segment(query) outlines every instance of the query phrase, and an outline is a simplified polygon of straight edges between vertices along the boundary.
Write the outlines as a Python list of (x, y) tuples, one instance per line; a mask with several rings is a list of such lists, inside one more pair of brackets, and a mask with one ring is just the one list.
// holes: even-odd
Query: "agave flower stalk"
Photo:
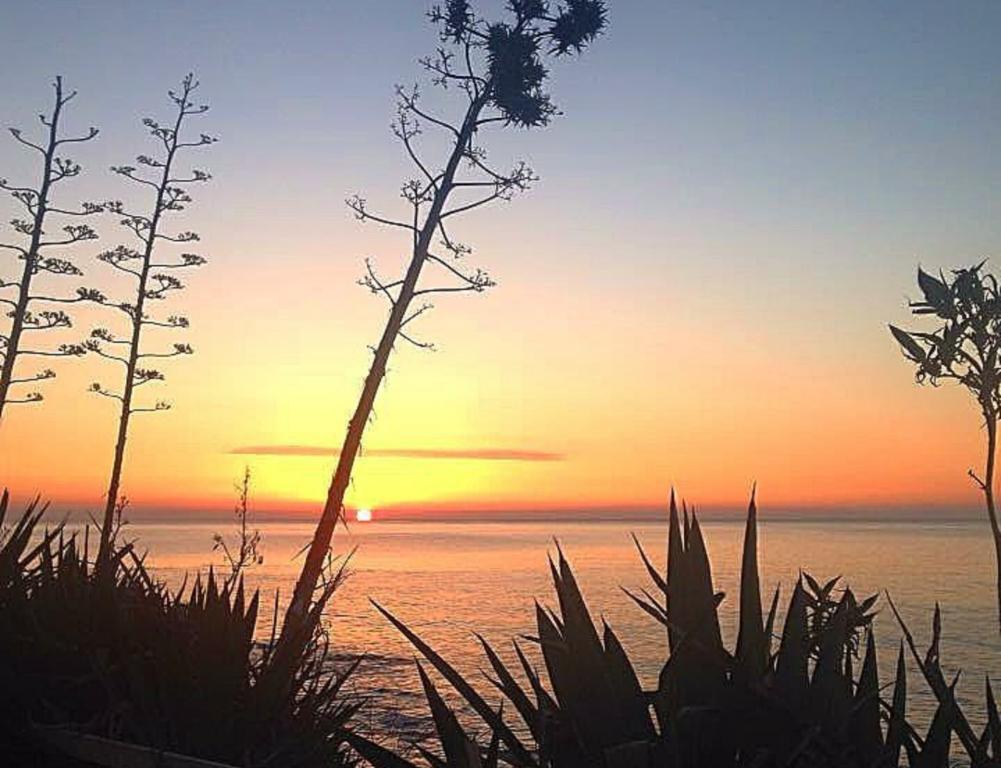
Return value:
[(176, 109), (172, 123), (164, 125), (149, 117), (142, 122), (163, 151), (160, 157), (139, 155), (136, 166), (116, 166), (112, 171), (130, 182), (152, 191), (153, 200), (148, 213), (138, 213), (120, 201), (108, 203), (107, 208), (122, 217), (120, 222), (138, 244), (134, 247), (122, 245), (98, 255), (98, 259), (131, 278), (136, 292), (130, 298), (111, 305), (126, 319), (127, 333), (122, 339), (106, 328), (95, 328), (86, 343), (88, 351), (122, 366), (124, 375), (120, 389), (111, 389), (98, 382), (91, 384), (91, 392), (119, 402), (119, 421), (98, 552), (99, 568), (110, 562), (114, 516), (119, 494), (131, 417), (138, 413), (165, 411), (171, 407), (167, 401), (157, 399), (151, 404), (136, 404), (136, 390), (151, 383), (164, 381), (165, 375), (157, 368), (149, 367), (151, 361), (193, 354), (193, 350), (188, 343), (174, 343), (171, 347), (148, 349), (144, 343), (147, 330), (153, 328), (174, 330), (188, 328), (189, 320), (183, 316), (153, 317), (147, 309), (150, 303), (164, 300), (185, 287), (182, 281), (172, 273), (200, 266), (206, 261), (202, 256), (186, 252), (176, 256), (160, 257), (163, 246), (174, 244), (187, 244), (200, 240), (196, 233), (188, 231), (172, 234), (165, 231), (165, 216), (184, 210), (192, 200), (186, 189), (191, 185), (208, 181), (211, 175), (200, 169), (183, 172), (177, 170), (179, 154), (188, 149), (205, 147), (215, 142), (215, 138), (205, 134), (191, 139), (183, 138), (182, 129), (188, 119), (205, 113), (209, 106), (195, 104), (191, 97), (199, 83), (190, 74), (183, 79), (179, 92), (170, 91), (169, 96)]
[[(22, 243), (0, 243), (0, 251), (12, 252), (21, 263), (19, 277), (10, 280), (0, 279), (0, 305), (5, 306), (10, 323), (0, 335), (0, 420), (7, 404), (40, 402), (44, 397), (37, 390), (15, 395), (11, 387), (36, 384), (55, 377), (55, 372), (49, 368), (14, 377), (18, 358), (31, 356), (47, 358), (82, 355), (84, 351), (81, 345), (72, 344), (50, 349), (25, 344), (28, 336), (36, 336), (40, 332), (71, 327), (71, 318), (66, 312), (53, 306), (88, 301), (99, 301), (103, 298), (99, 292), (82, 288), (72, 297), (52, 296), (37, 292), (35, 282), (40, 275), (79, 276), (83, 273), (65, 254), (75, 244), (96, 239), (98, 234), (86, 222), (63, 225), (61, 235), (46, 235), (54, 217), (80, 219), (101, 213), (103, 206), (84, 202), (79, 210), (61, 209), (52, 197), (57, 185), (80, 174), (82, 166), (60, 154), (65, 145), (91, 142), (99, 133), (94, 126), (80, 136), (67, 136), (62, 131), (63, 110), (76, 95), (76, 91), (64, 91), (61, 76), (54, 82), (55, 100), (51, 113), (38, 116), (45, 129), (45, 138), (40, 144), (30, 140), (19, 129), (11, 128), (10, 133), (17, 142), (41, 156), (41, 175), (36, 187), (15, 185), (0, 177), (0, 188), (8, 192), (27, 213), (27, 218), (16, 218), (11, 221), (12, 228), (22, 239)], [(45, 309), (32, 309), (39, 302)], [(54, 249), (60, 256), (50, 256)]]
[[(558, 113), (544, 87), (547, 77), (544, 58), (578, 53), (605, 29), (606, 19), (604, 0), (577, 0), (555, 9), (543, 0), (509, 2), (510, 19), (490, 24), (473, 13), (467, 0), (451, 0), (431, 10), (430, 19), (439, 26), (442, 44), (434, 55), (420, 61), (434, 84), (463, 94), (463, 107), (457, 120), (447, 120), (422, 107), (418, 90), (399, 87), (394, 132), (414, 166), (418, 178), (405, 182), (401, 191), (410, 215), (401, 220), (374, 213), (360, 195), (347, 201), (357, 218), (404, 231), (410, 242), (410, 260), (402, 277), (383, 279), (369, 261), (361, 284), (390, 303), (389, 313), (359, 399), (347, 429), (320, 518), (283, 624), (280, 642), (293, 657), (297, 646), (308, 633), (303, 631), (343, 505), (352, 471), (392, 351), (399, 340), (427, 350), (434, 345), (413, 335), (410, 324), (433, 307), (429, 304), (413, 305), (419, 297), (445, 293), (482, 292), (495, 284), (486, 272), (463, 266), (471, 248), (453, 238), (450, 228), (455, 217), (525, 191), (537, 177), (525, 163), (516, 163), (508, 172), (491, 166), (481, 142), (482, 133), (490, 126), (543, 127)], [(443, 132), (450, 144), (441, 169), (421, 159), (417, 140), (425, 126)], [(422, 283), (425, 271), (432, 271), (445, 282)]]

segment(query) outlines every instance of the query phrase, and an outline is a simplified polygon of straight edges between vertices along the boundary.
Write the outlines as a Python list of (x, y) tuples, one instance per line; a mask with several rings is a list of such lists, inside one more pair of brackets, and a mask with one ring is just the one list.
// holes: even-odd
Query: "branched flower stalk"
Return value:
[(236, 487), (238, 499), (234, 512), (237, 519), (237, 527), (234, 546), (230, 545), (222, 534), (217, 533), (213, 535), (213, 551), (221, 551), (224, 561), (229, 573), (223, 582), (228, 589), (233, 590), (246, 570), (253, 566), (263, 564), (263, 555), (261, 551), (261, 534), (259, 529), (250, 529), (250, 499), (251, 471), (249, 466), (245, 466), (241, 481)]
[(185, 287), (173, 272), (203, 265), (206, 261), (202, 256), (186, 252), (176, 256), (161, 256), (162, 248), (176, 244), (184, 245), (200, 240), (196, 233), (188, 231), (172, 234), (165, 231), (165, 216), (185, 209), (192, 199), (186, 190), (190, 185), (208, 181), (212, 177), (200, 169), (182, 172), (177, 170), (178, 156), (185, 150), (212, 145), (217, 139), (206, 134), (190, 139), (182, 138), (182, 129), (187, 119), (207, 112), (208, 105), (196, 105), (191, 98), (199, 83), (189, 74), (182, 81), (180, 90), (167, 92), (177, 110), (171, 124), (164, 125), (149, 117), (142, 122), (162, 150), (158, 157), (139, 155), (136, 166), (115, 166), (112, 171), (132, 183), (150, 190), (153, 199), (148, 212), (138, 213), (120, 201), (108, 202), (105, 207), (121, 217), (120, 223), (132, 236), (134, 246), (120, 245), (99, 255), (98, 259), (132, 279), (135, 291), (129, 299), (108, 304), (124, 316), (128, 330), (123, 338), (106, 328), (94, 328), (85, 344), (87, 350), (122, 367), (123, 375), (120, 388), (111, 389), (95, 381), (90, 391), (119, 403), (119, 422), (98, 553), (98, 568), (110, 562), (114, 513), (118, 500), (130, 420), (133, 414), (168, 410), (168, 401), (157, 399), (153, 403), (137, 404), (135, 397), (137, 388), (164, 380), (165, 376), (158, 368), (150, 367), (152, 361), (193, 354), (193, 348), (185, 342), (147, 350), (145, 332), (151, 328), (176, 330), (189, 328), (189, 320), (182, 315), (154, 316), (149, 312), (148, 303), (161, 301)]
[(47, 229), (54, 228), (53, 219), (78, 220), (101, 213), (103, 205), (84, 202), (78, 210), (59, 207), (52, 198), (56, 185), (80, 175), (82, 166), (60, 154), (66, 145), (90, 142), (99, 134), (94, 126), (80, 136), (64, 136), (61, 125), (66, 105), (76, 96), (76, 91), (64, 92), (61, 76), (54, 83), (55, 99), (51, 113), (38, 115), (45, 132), (40, 143), (27, 139), (17, 127), (8, 129), (15, 140), (41, 157), (41, 173), (37, 186), (18, 186), (0, 177), (0, 188), (8, 192), (27, 213), (25, 218), (16, 217), (9, 223), (21, 242), (0, 242), (0, 251), (14, 254), (18, 276), (11, 279), (0, 278), (0, 305), (8, 309), (5, 314), (9, 321), (0, 334), (0, 420), (6, 405), (39, 402), (44, 398), (37, 390), (18, 395), (12, 388), (39, 383), (55, 377), (55, 372), (50, 368), (14, 375), (17, 362), (20, 357), (61, 357), (83, 355), (82, 345), (64, 344), (52, 349), (32, 344), (28, 340), (42, 332), (72, 327), (71, 317), (58, 306), (90, 301), (103, 301), (103, 296), (97, 291), (80, 287), (74, 296), (56, 296), (38, 292), (36, 282), (41, 275), (79, 277), (83, 272), (65, 255), (74, 245), (97, 238), (97, 234), (87, 223), (65, 223), (60, 234), (49, 235)]
[[(404, 274), (392, 279), (382, 278), (369, 260), (360, 284), (389, 302), (389, 313), (333, 473), (324, 508), (285, 617), (278, 649), (293, 659), (309, 636), (306, 625), (318, 606), (315, 597), (359, 449), (391, 353), (398, 339), (424, 349), (433, 346), (412, 333), (412, 323), (432, 308), (421, 298), (448, 293), (481, 293), (495, 284), (486, 272), (464, 266), (471, 249), (454, 238), (450, 227), (459, 215), (505, 200), (529, 188), (537, 177), (524, 162), (505, 170), (492, 166), (483, 145), (483, 135), (489, 127), (545, 127), (558, 112), (545, 88), (548, 73), (544, 60), (582, 52), (607, 26), (604, 0), (572, 0), (558, 5), (541, 0), (509, 0), (507, 20), (489, 23), (475, 14), (467, 0), (451, 0), (431, 10), (429, 18), (440, 29), (440, 44), (435, 53), (419, 62), (434, 85), (460, 93), (463, 108), (455, 120), (440, 116), (421, 105), (419, 90), (397, 87), (397, 114), (392, 128), (415, 170), (416, 178), (404, 182), (401, 192), (409, 215), (401, 220), (372, 211), (363, 197), (355, 196), (346, 202), (359, 220), (401, 230), (409, 238), (410, 258)], [(419, 143), (424, 128), (443, 133), (449, 146), (442, 166), (422, 160)]]

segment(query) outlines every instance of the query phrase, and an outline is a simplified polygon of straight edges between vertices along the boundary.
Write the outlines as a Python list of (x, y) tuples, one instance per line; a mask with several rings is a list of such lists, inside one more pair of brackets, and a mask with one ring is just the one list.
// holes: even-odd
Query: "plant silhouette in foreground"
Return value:
[(916, 367), (916, 382), (935, 385), (944, 380), (952, 380), (966, 388), (978, 403), (986, 432), (986, 458), (982, 476), (970, 469), (968, 473), (983, 494), (994, 544), (997, 582), (998, 622), (1001, 630), (1001, 527), (998, 520), (994, 491), (998, 428), (998, 420), (1001, 415), (1001, 288), (995, 275), (983, 271), (985, 262), (936, 277), (918, 269), (918, 282), (924, 300), (909, 302), (913, 315), (934, 317), (938, 327), (928, 331), (906, 331), (891, 325), (890, 330), (905, 355)]
[[(270, 766), (309, 768), (352, 765), (344, 740), (348, 724), (359, 704), (340, 693), (356, 665), (336, 669), (323, 631), (314, 632), (290, 670), (290, 681), (279, 691), (262, 683), (271, 660), (269, 647), (254, 643), (260, 603), (258, 592), (246, 596), (242, 579), (219, 583), (212, 572), (172, 591), (147, 571), (132, 542), (114, 547), (106, 571), (99, 575), (90, 562), (88, 531), (73, 534), (60, 524), (41, 531), (45, 506), (35, 501), (8, 527), (3, 527), (10, 503), (4, 492), (0, 504), (0, 640), (0, 751), (7, 765), (58, 765), (50, 751), (71, 750), (83, 734), (248, 768)], [(277, 626), (277, 600), (269, 625)], [(157, 756), (171, 765), (169, 755)]]
[[(55, 100), (51, 113), (38, 115), (46, 133), (40, 144), (26, 138), (19, 129), (11, 128), (10, 133), (19, 143), (40, 155), (40, 177), (36, 186), (18, 186), (0, 177), (0, 189), (6, 190), (26, 210), (27, 218), (14, 218), (11, 223), (13, 229), (23, 239), (22, 243), (0, 243), (0, 249), (15, 254), (19, 275), (11, 280), (0, 278), (0, 302), (9, 321), (0, 338), (0, 420), (6, 405), (42, 401), (42, 394), (34, 390), (22, 395), (11, 394), (11, 387), (38, 383), (55, 377), (55, 372), (48, 368), (15, 377), (15, 368), (20, 357), (33, 356), (50, 357), (77, 356), (85, 352), (80, 345), (66, 344), (52, 350), (26, 343), (26, 335), (35, 336), (38, 332), (71, 327), (70, 316), (57, 306), (103, 298), (96, 291), (80, 288), (74, 297), (62, 297), (37, 292), (36, 281), (44, 275), (59, 276), (79, 276), (83, 273), (67, 256), (66, 251), (76, 244), (98, 238), (96, 233), (87, 223), (66, 223), (61, 228), (61, 235), (52, 234), (53, 219), (78, 220), (100, 213), (103, 206), (84, 202), (78, 211), (58, 207), (53, 198), (56, 185), (81, 174), (81, 165), (60, 154), (66, 145), (90, 142), (98, 135), (98, 128), (91, 127), (84, 135), (68, 136), (61, 132), (65, 106), (76, 96), (76, 91), (64, 92), (61, 76), (54, 82)], [(44, 309), (33, 308), (40, 303)]]
[(190, 74), (183, 79), (179, 92), (168, 91), (177, 112), (168, 125), (147, 117), (142, 122), (162, 150), (159, 157), (137, 156), (137, 166), (116, 166), (111, 171), (148, 191), (152, 198), (151, 207), (141, 214), (120, 200), (108, 204), (109, 210), (122, 217), (119, 223), (133, 235), (136, 247), (120, 245), (99, 255), (99, 259), (131, 280), (135, 291), (129, 298), (111, 305), (126, 319), (127, 334), (120, 338), (107, 328), (95, 328), (86, 343), (88, 350), (121, 366), (124, 374), (120, 389), (110, 389), (95, 381), (90, 390), (120, 403), (118, 429), (98, 551), (98, 569), (108, 562), (112, 546), (110, 538), (115, 507), (118, 501), (130, 420), (133, 414), (166, 410), (170, 405), (161, 399), (147, 405), (135, 405), (136, 389), (165, 378), (158, 368), (148, 367), (152, 361), (193, 354), (191, 345), (175, 342), (171, 347), (148, 350), (144, 344), (146, 331), (151, 328), (186, 329), (190, 322), (183, 316), (154, 317), (148, 311), (148, 303), (161, 301), (185, 287), (174, 272), (203, 265), (205, 258), (185, 251), (178, 256), (161, 257), (163, 247), (172, 244), (188, 244), (200, 239), (195, 232), (166, 233), (164, 216), (181, 211), (192, 201), (186, 187), (210, 180), (210, 174), (198, 169), (185, 172), (177, 171), (179, 154), (188, 149), (209, 146), (217, 140), (205, 133), (187, 141), (181, 133), (188, 119), (206, 113), (208, 106), (195, 104), (191, 98), (199, 83)]
[[(604, 0), (575, 0), (559, 5), (541, 0), (514, 0), (506, 5), (510, 16), (504, 21), (490, 23), (476, 15), (467, 0), (449, 0), (429, 13), (431, 21), (439, 26), (441, 43), (435, 54), (419, 62), (434, 84), (461, 95), (461, 110), (454, 120), (438, 116), (421, 105), (418, 90), (399, 87), (394, 132), (414, 166), (416, 177), (404, 183), (400, 192), (409, 210), (405, 219), (395, 219), (372, 212), (362, 196), (347, 201), (357, 218), (402, 230), (409, 240), (410, 259), (401, 277), (381, 278), (370, 261), (360, 283), (389, 302), (389, 314), (338, 457), (323, 511), (285, 617), (280, 644), (291, 643), (308, 613), (351, 478), (353, 465), (393, 348), (399, 339), (423, 348), (431, 346), (412, 335), (410, 324), (431, 308), (431, 304), (414, 305), (415, 300), (436, 294), (484, 291), (494, 283), (484, 271), (463, 266), (471, 249), (454, 238), (451, 225), (455, 217), (526, 190), (535, 179), (533, 171), (523, 162), (506, 171), (489, 165), (482, 135), (489, 127), (544, 127), (558, 113), (546, 90), (548, 58), (581, 53), (607, 26)], [(443, 164), (439, 167), (421, 157), (420, 139), (425, 128), (444, 135)], [(422, 283), (425, 271), (434, 271), (441, 282)]]
[[(537, 636), (524, 639), (536, 645), (545, 671), (538, 671), (523, 643), (514, 641), (515, 667), (510, 667), (484, 638), (479, 638), (486, 656), (489, 695), (481, 692), (405, 624), (379, 605), (375, 605), (452, 687), (492, 736), (487, 744), (478, 744), (445, 702), (419, 662), (418, 666), (440, 744), (415, 746), (431, 767), (492, 768), (502, 763), (521, 768), (680, 768), (777, 767), (897, 768), (902, 757), (911, 768), (948, 768), (951, 738), (954, 733), (975, 767), (996, 766), (1001, 755), (1001, 722), (988, 681), (987, 692), (988, 722), (982, 734), (974, 734), (939, 666), (940, 615), (936, 607), (932, 643), (923, 658), (901, 620), (908, 648), (939, 703), (926, 735), (920, 736), (906, 718), (906, 675), (903, 646), (898, 657), (892, 689), (881, 687), (872, 621), (875, 596), (860, 600), (836, 578), (823, 585), (805, 574), (795, 583), (780, 632), (776, 635), (779, 589), (763, 612), (757, 560), (757, 513), (753, 499), (747, 517), (741, 572), (736, 650), (724, 647), (717, 610), (725, 595), (715, 592), (705, 543), (696, 514), (679, 514), (672, 497), (665, 571), (657, 569), (637, 542), (638, 552), (653, 583), (653, 592), (626, 593), (667, 635), (669, 653), (653, 690), (645, 690), (618, 636), (606, 622), (597, 628), (562, 550), (550, 565), (559, 607), (554, 610), (536, 604)], [(355, 733), (348, 740), (376, 768), (412, 768), (413, 762)]]

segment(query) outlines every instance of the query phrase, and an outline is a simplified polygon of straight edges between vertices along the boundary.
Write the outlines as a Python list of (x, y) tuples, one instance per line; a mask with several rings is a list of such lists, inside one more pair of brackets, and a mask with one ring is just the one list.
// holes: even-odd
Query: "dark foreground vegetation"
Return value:
[[(253, 639), (260, 605), (259, 594), (245, 595), (241, 578), (218, 581), (213, 573), (173, 592), (150, 574), (130, 543), (115, 547), (110, 570), (98, 572), (88, 535), (69, 535), (61, 524), (42, 532), (39, 527), (46, 508), (36, 503), (5, 527), (9, 504), (6, 493), (0, 500), (0, 526), (4, 532), (0, 553), (0, 752), (2, 765), (58, 765), (50, 745), (65, 742), (66, 733), (85, 734), (238, 766), (351, 766), (344, 739), (345, 725), (358, 706), (339, 695), (350, 669), (334, 674), (318, 612), (312, 616), (304, 652), (284, 669), (275, 664), (267, 646), (255, 646)], [(340, 581), (336, 573), (318, 600), (324, 604)]]
[[(735, 649), (725, 648), (717, 612), (725, 596), (714, 591), (707, 551), (697, 517), (671, 505), (666, 570), (660, 571), (636, 542), (653, 589), (625, 595), (651, 617), (651, 632), (664, 632), (669, 650), (655, 688), (644, 689), (618, 635), (605, 622), (596, 627), (562, 550), (551, 567), (558, 608), (536, 607), (537, 636), (514, 642), (514, 667), (481, 636), (487, 671), (483, 684), (467, 679), (389, 611), (377, 606), (424, 657), (418, 668), (437, 738), (400, 747), (398, 733), (356, 733), (352, 722), (364, 699), (346, 695), (343, 685), (358, 665), (336, 669), (317, 612), (305, 650), (292, 666), (280, 666), (274, 653), (277, 620), (270, 619), (271, 643), (254, 644), (260, 601), (258, 593), (246, 594), (239, 573), (222, 579), (213, 574), (172, 592), (149, 572), (132, 544), (116, 544), (112, 579), (95, 569), (88, 534), (70, 535), (60, 524), (42, 531), (43, 506), (33, 503), (15, 520), (8, 520), (8, 497), (0, 498), (0, 744), (6, 765), (154, 765), (126, 753), (136, 745), (152, 748), (148, 755), (188, 756), (232, 766), (337, 766), (487, 768), (504, 765), (520, 768), (693, 768), (705, 766), (805, 766), (946, 768), (953, 750), (977, 768), (1001, 765), (1001, 720), (989, 680), (985, 686), (987, 724), (976, 730), (953, 696), (957, 679), (946, 680), (939, 660), (940, 617), (936, 608), (931, 643), (922, 654), (905, 625), (896, 669), (890, 677), (879, 675), (872, 620), (876, 596), (860, 599), (836, 579), (822, 584), (804, 573), (781, 610), (778, 588), (764, 611), (757, 562), (756, 510), (752, 501), (746, 525), (739, 596), (739, 629)], [(907, 655), (939, 702), (928, 728), (914, 728), (907, 709)], [(440, 695), (431, 667), (453, 688), (463, 706), (456, 710)], [(100, 738), (112, 751), (79, 753), (79, 735)], [(337, 569), (328, 579), (319, 603), (330, 600), (344, 572)]]
[[(666, 632), (669, 650), (654, 690), (644, 690), (618, 636), (606, 622), (596, 627), (562, 550), (551, 567), (558, 609), (536, 605), (537, 636), (526, 640), (541, 651), (542, 669), (533, 665), (523, 643), (513, 643), (518, 667), (508, 667), (487, 640), (480, 638), (488, 668), (486, 687), (476, 687), (393, 614), (377, 606), (451, 686), (492, 736), (487, 744), (477, 744), (447, 705), (420, 662), (418, 667), (440, 743), (439, 747), (415, 746), (423, 765), (460, 768), (535, 767), (673, 768), (794, 766), (943, 768), (949, 765), (954, 736), (973, 767), (1001, 766), (1001, 722), (989, 680), (986, 685), (987, 725), (977, 733), (953, 696), (956, 679), (947, 682), (939, 663), (940, 615), (936, 607), (931, 644), (922, 656), (901, 619), (904, 637), (891, 687), (880, 679), (872, 621), (876, 595), (860, 600), (836, 579), (822, 584), (803, 573), (787, 603), (781, 630), (775, 632), (780, 598), (778, 588), (764, 613), (757, 561), (756, 509), (752, 500), (746, 525), (739, 599), (739, 631), (735, 650), (724, 647), (717, 610), (725, 595), (714, 591), (705, 542), (696, 515), (680, 515), (672, 499), (666, 573), (658, 570), (640, 547), (640, 555), (653, 582), (653, 593), (627, 594), (653, 621), (652, 631)], [(928, 730), (921, 733), (908, 721), (905, 648), (939, 703)], [(351, 742), (378, 768), (405, 768), (419, 764), (355, 736)]]

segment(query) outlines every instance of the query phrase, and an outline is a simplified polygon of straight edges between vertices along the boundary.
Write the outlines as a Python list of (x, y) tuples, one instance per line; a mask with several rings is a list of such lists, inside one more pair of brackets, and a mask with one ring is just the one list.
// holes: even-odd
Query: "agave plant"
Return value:
[(16, 759), (22, 745), (23, 721), (20, 716), (29, 700), (25, 686), (21, 685), (21, 672), (14, 663), (9, 663), (16, 627), (8, 622), (10, 617), (22, 609), (30, 586), (38, 577), (39, 551), (52, 545), (53, 540), (62, 535), (60, 526), (47, 532), (40, 543), (36, 541), (36, 529), (47, 508), (36, 499), (28, 505), (19, 519), (8, 525), (9, 495), (5, 490), (0, 499), (0, 623), (0, 719), (0, 739), (6, 746), (5, 753)]
[[(757, 557), (757, 510), (752, 497), (746, 523), (739, 594), (738, 637), (733, 651), (724, 645), (717, 611), (724, 596), (714, 590), (709, 559), (697, 515), (678, 508), (671, 497), (666, 571), (659, 571), (636, 541), (640, 556), (653, 582), (653, 590), (627, 594), (667, 635), (669, 653), (654, 689), (645, 691), (621, 642), (607, 622), (597, 628), (563, 551), (550, 563), (558, 608), (536, 605), (537, 643), (545, 673), (539, 672), (520, 642), (513, 643), (519, 668), (510, 669), (486, 640), (480, 638), (492, 675), (487, 676), (491, 690), (518, 716), (513, 721), (414, 632), (385, 608), (375, 605), (464, 700), (466, 706), (493, 734), (489, 745), (476, 744), (444, 702), (423, 669), (418, 665), (441, 746), (417, 745), (417, 754), (431, 767), (479, 768), (506, 764), (523, 768), (622, 768), (748, 766), (898, 766), (902, 760), (914, 768), (947, 767), (952, 734), (956, 733), (974, 766), (997, 765), (1001, 730), (992, 692), (988, 686), (990, 721), (980, 737), (974, 736), (938, 666), (938, 619), (931, 650), (922, 661), (908, 631), (909, 647), (940, 702), (927, 734), (922, 738), (906, 721), (906, 672), (902, 645), (890, 699), (882, 698), (871, 612), (877, 596), (859, 600), (836, 579), (822, 584), (804, 573), (794, 585), (776, 647), (774, 640), (779, 590), (763, 612)], [(352, 746), (375, 768), (411, 768), (417, 764), (364, 737), (351, 735)]]
[[(253, 644), (260, 603), (257, 591), (247, 597), (242, 581), (217, 580), (213, 572), (173, 592), (152, 576), (130, 543), (115, 548), (111, 579), (98, 575), (93, 567), (88, 536), (67, 535), (63, 525), (39, 535), (38, 527), (45, 509), (36, 501), (7, 532), (0, 545), (0, 753), (19, 756), (25, 764), (38, 764), (49, 733), (70, 731), (239, 766), (346, 766), (355, 762), (346, 749), (345, 734), (359, 703), (342, 696), (342, 687), (356, 665), (337, 671), (317, 615), (302, 654), (284, 671), (281, 686), (268, 648)], [(333, 579), (321, 597), (329, 599), (341, 580)], [(8, 496), (0, 498), (0, 527), (8, 507)]]

